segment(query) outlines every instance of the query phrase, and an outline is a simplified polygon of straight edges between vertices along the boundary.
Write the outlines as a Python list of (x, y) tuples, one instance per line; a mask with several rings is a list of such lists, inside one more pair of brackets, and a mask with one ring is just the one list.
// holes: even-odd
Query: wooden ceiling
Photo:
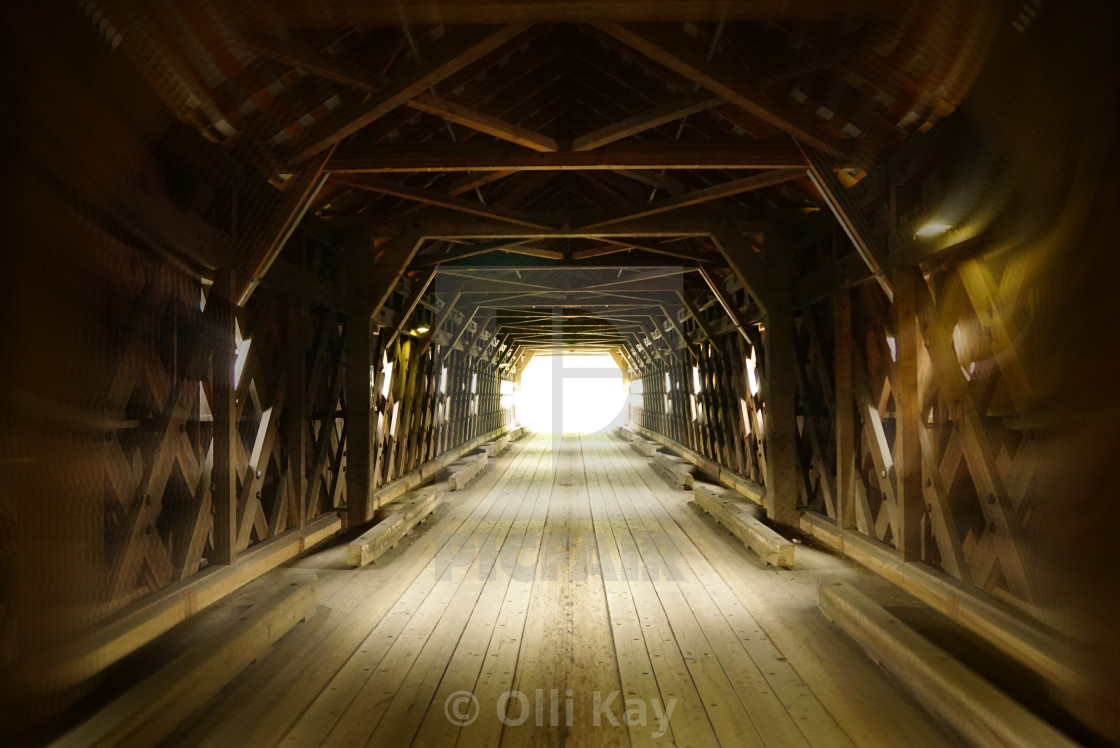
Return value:
[[(968, 90), (1006, 10), (1003, 3), (801, 0), (740, 2), (696, 0), (447, 0), (252, 0), (245, 2), (90, 0), (83, 7), (96, 23), (121, 30), (117, 41), (177, 116), (256, 167), (285, 189), (287, 203), (350, 230), (386, 237), (418, 231), (426, 239), (410, 264), (413, 273), (435, 266), (490, 289), (494, 269), (470, 271), (462, 266), (574, 268), (583, 264), (694, 269), (707, 263), (718, 278), (727, 259), (705, 226), (725, 218), (754, 231), (776, 216), (804, 215), (827, 205), (806, 172), (812, 158), (847, 184), (913, 132), (924, 131), (956, 108)], [(271, 259), (266, 252), (255, 269), (263, 273)]]

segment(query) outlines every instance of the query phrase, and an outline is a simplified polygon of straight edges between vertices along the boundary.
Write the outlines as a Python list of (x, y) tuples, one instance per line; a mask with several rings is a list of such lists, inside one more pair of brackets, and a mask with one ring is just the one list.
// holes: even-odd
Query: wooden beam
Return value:
[(671, 195), (678, 195), (684, 192), (684, 185), (678, 180), (662, 172), (656, 171), (630, 170), (616, 170), (615, 173), (633, 180), (664, 191)]
[(247, 30), (234, 37), (234, 43), (251, 51), (255, 54), (281, 63), (296, 69), (304, 70), (320, 77), (372, 94), (379, 93), (384, 87), (384, 82), (372, 80), (366, 75), (354, 72), (343, 67), (338, 60), (311, 48), (303, 46), (292, 40), (281, 39), (266, 33)]
[[(367, 76), (349, 70), (333, 58), (288, 40), (282, 40), (267, 34), (248, 32), (241, 38), (243, 45), (257, 54), (371, 94), (379, 94), (388, 87), (384, 81), (371, 80)], [(557, 142), (551, 138), (423, 91), (405, 103), (413, 109), (434, 115), (484, 133), (539, 151), (557, 151)]]
[(459, 328), (451, 337), (448, 344), (448, 350), (453, 350), (467, 330), (468, 330), (471, 322), (479, 310), (479, 307), (475, 307), (470, 311), (469, 315), (464, 316), (463, 321)]
[(658, 106), (631, 116), (578, 137), (573, 142), (572, 151), (589, 151), (611, 143), (709, 109), (722, 103), (723, 99), (706, 92), (699, 92)]
[(280, 203), (259, 232), (251, 239), (240, 263), (241, 286), (236, 293), (237, 305), (244, 306), (267, 272), (327, 179), (324, 168), (332, 155), (334, 148), (330, 145), (317, 157), (309, 161), (290, 179), (283, 192)]
[(234, 297), (236, 286), (232, 270), (219, 270), (216, 275), (207, 303), (215, 305), (210, 311), (216, 338), (212, 355), (212, 397), (211, 408), (214, 430), (213, 443), (212, 494), (211, 505), (214, 517), (213, 534), (214, 555), (210, 563), (217, 565), (234, 564), (237, 555), (236, 474), (234, 455), (235, 440), (238, 440), (234, 380), (234, 368), (236, 359)]
[(472, 191), (482, 186), (486, 185), (517, 173), (517, 170), (508, 170), (504, 171), (489, 171), (470, 174), (462, 179), (456, 181), (448, 191), (447, 194), (454, 196), (458, 196)]
[(706, 59), (703, 50), (686, 39), (681, 32), (663, 33), (656, 30), (608, 22), (595, 24), (602, 31), (672, 71), (692, 81), (761, 120), (786, 133), (797, 140), (834, 155), (840, 155), (811, 125), (800, 123), (801, 116), (768, 96), (761, 90), (743, 83), (742, 76), (717, 63)]
[(510, 248), (525, 245), (527, 241), (503, 241), (485, 245), (457, 245), (460, 247), (442, 255), (436, 254), (424, 254), (419, 257), (422, 261), (414, 264), (419, 267), (437, 267), (441, 264), (506, 250)]
[[(747, 237), (743, 234), (729, 229), (718, 228), (712, 237), (714, 243), (721, 253), (737, 279), (751, 296), (764, 313), (768, 310), (770, 289), (770, 281), (768, 267), (758, 256)], [(779, 249), (774, 245), (767, 245), (774, 251), (791, 251), (784, 245)]]
[(975, 484), (978, 501), (983, 515), (994, 531), (999, 551), (999, 560), (1011, 592), (1027, 602), (1034, 601), (1035, 595), (1031, 575), (1023, 555), (1023, 532), (1020, 519), (1010, 501), (1008, 492), (997, 466), (996, 451), (986, 429), (985, 419), (976, 402), (953, 346), (952, 335), (938, 315), (937, 308), (927, 286), (923, 283), (917, 286), (917, 315), (934, 373), (936, 386), (950, 406), (954, 424), (957, 428), (966, 464)]
[[(289, 296), (287, 300), (286, 380), (288, 388), (284, 417), (287, 477), (287, 489), (291, 496), (288, 525), (303, 528), (306, 518), (306, 472), (308, 433), (307, 392), (307, 376), (306, 361), (308, 345), (309, 309), (306, 301), (301, 297)], [(283, 501), (288, 501), (287, 497), (279, 497)], [(291, 516), (294, 512), (294, 523)]]
[(886, 241), (879, 238), (861, 212), (853, 206), (844, 186), (840, 182), (833, 169), (838, 167), (827, 165), (821, 155), (806, 149), (805, 158), (809, 166), (808, 174), (832, 213), (850, 239), (877, 282), (889, 298), (893, 298), (893, 290), (887, 276), (888, 256)]
[(370, 289), (368, 297), (370, 305), (369, 317), (375, 316), (386, 303), (400, 281), (423, 241), (419, 236), (406, 234), (394, 238), (382, 247), (369, 271), (373, 277), (365, 281)]
[(677, 295), (690, 315), (697, 323), (707, 340), (714, 341), (716, 336), (713, 330), (702, 316), (701, 312), (696, 305), (687, 295), (682, 292), (678, 291)]
[[(513, 23), (595, 23), (609, 21), (644, 23), (692, 21), (697, 22), (735, 21), (848, 21), (855, 13), (885, 18), (897, 10), (897, 5), (886, 0), (865, 0), (837, 5), (833, 0), (753, 0), (749, 2), (728, 2), (724, 0), (551, 0), (545, 3), (534, 0), (458, 0), (452, 4), (444, 0), (410, 0), (406, 4), (390, 0), (335, 0), (326, 4), (310, 4), (296, 0), (272, 0), (267, 8), (270, 21), (286, 27), (420, 26)], [(251, 8), (233, 4), (227, 11), (235, 23), (242, 23), (253, 18)]]
[[(544, 229), (518, 228), (505, 221), (482, 217), (468, 217), (449, 211), (427, 211), (422, 219), (401, 221), (385, 225), (369, 225), (368, 230), (376, 237), (392, 237), (407, 234), (441, 240), (480, 238), (503, 239), (558, 238), (590, 238), (609, 237), (631, 239), (635, 238), (708, 237), (717, 229), (724, 232), (744, 231), (765, 228), (763, 223), (744, 221), (735, 226), (727, 224), (727, 215), (702, 208), (691, 208), (664, 215), (650, 216), (591, 229), (575, 228), (552, 228)], [(559, 213), (541, 214), (540, 222), (555, 226), (578, 226), (588, 222), (585, 214)], [(753, 257), (747, 256), (744, 261), (750, 263)]]
[(540, 152), (554, 152), (558, 150), (558, 145), (555, 139), (469, 108), (423, 92), (409, 102), (410, 107), (495, 137)]
[(894, 275), (895, 300), (893, 305), (896, 347), (895, 375), (892, 385), (896, 408), (894, 455), (896, 476), (897, 532), (895, 543), (901, 561), (921, 561), (922, 535), (922, 521), (926, 513), (922, 482), (922, 454), (919, 438), (921, 429), (925, 428), (918, 391), (918, 334), (916, 304), (917, 284), (925, 284), (920, 271), (916, 268), (899, 268)]
[(780, 234), (771, 231), (766, 238), (766, 265), (768, 273), (770, 304), (767, 309), (764, 344), (765, 362), (764, 382), (766, 459), (767, 463), (767, 490), (765, 504), (767, 515), (773, 522), (796, 528), (799, 523), (798, 501), (800, 494), (798, 466), (798, 437), (795, 378), (791, 374), (800, 363), (797, 358), (796, 335), (792, 310), (792, 259), (788, 244)]
[(478, 344), (486, 330), (486, 328), (495, 315), (495, 311), (487, 311), (483, 318), (478, 322), (475, 334), (469, 339), (467, 344), (464, 348), (464, 352), (469, 356), (473, 355), (472, 351), (476, 344)]
[(421, 342), (419, 347), (418, 356), (422, 356), (432, 344), (440, 330), (450, 316), (462, 295), (462, 291), (456, 291), (451, 298), (446, 304), (434, 321), (429, 331)]
[(838, 497), (835, 521), (841, 532), (856, 529), (854, 488), (856, 447), (854, 394), (853, 387), (853, 346), (851, 290), (843, 289), (836, 292), (833, 298), (833, 327), (835, 398), (836, 484)]
[(715, 297), (730, 319), (741, 336), (753, 346), (754, 340), (747, 329), (751, 325), (728, 293), (722, 279), (715, 276), (709, 268), (699, 265), (698, 270)]
[(393, 329), (382, 345), (382, 350), (389, 350), (409, 320), (435, 276), (437, 270), (433, 267), (427, 269), (420, 275), (413, 282), (408, 296), (400, 308), (400, 312), (396, 317)]
[(531, 228), (550, 228), (548, 225), (535, 220), (530, 216), (487, 206), (480, 202), (412, 187), (376, 177), (366, 175), (358, 177), (335, 176), (335, 181), (353, 188), (376, 193), (392, 195), (433, 206), (493, 219)]
[(371, 384), (371, 367), (378, 365), (374, 358), (373, 330), (371, 324), (373, 308), (371, 283), (372, 249), (368, 240), (361, 236), (350, 236), (347, 247), (347, 313), (345, 327), (345, 360), (347, 457), (346, 475), (347, 513), (350, 527), (365, 523), (372, 488), (374, 451), (374, 395)]
[(473, 30), (456, 35), (437, 49), (426, 65), (418, 67), (392, 84), (389, 88), (364, 100), (340, 107), (318, 123), (306, 130), (293, 149), (292, 160), (298, 163), (317, 154), (353, 134), (394, 109), (406, 103), (459, 70), (492, 52), (528, 28), (527, 24), (512, 24), (480, 32)]
[[(794, 145), (786, 141), (765, 141), (731, 138), (693, 142), (668, 139), (615, 144), (592, 151), (536, 152), (512, 145), (475, 143), (459, 144), (436, 143), (415, 145), (340, 144), (325, 168), (330, 174), (394, 172), (482, 172), (597, 170), (640, 172), (644, 170), (754, 169), (783, 169), (805, 171), (805, 157)], [(843, 166), (866, 167), (865, 158), (857, 154), (844, 157)], [(631, 178), (650, 179), (655, 177), (627, 173)]]
[(1001, 378), (1018, 412), (1027, 412), (1033, 406), (1035, 397), (1033, 386), (1018, 351), (1007, 313), (1006, 297), (1000, 290), (988, 269), (979, 259), (971, 258), (957, 264), (957, 270), (972, 307), (989, 332), (993, 354), (999, 366)]
[(705, 261), (712, 262), (716, 260), (698, 256), (685, 250), (669, 248), (631, 241), (623, 241), (600, 236), (599, 241), (612, 246), (585, 249), (572, 252), (571, 258), (575, 260), (586, 259), (634, 250), (686, 260), (690, 265), (697, 264)]
[(645, 208), (591, 224), (582, 228), (600, 227), (654, 215), (686, 207), (697, 205), (801, 178), (800, 173), (783, 170), (771, 170), (766, 172), (696, 190), (650, 203)]
[(659, 305), (659, 309), (663, 315), (668, 321), (671, 327), (681, 339), (684, 346), (693, 357), (697, 358), (697, 353), (691, 341), (679, 323), (675, 315), (671, 313), (664, 305)]

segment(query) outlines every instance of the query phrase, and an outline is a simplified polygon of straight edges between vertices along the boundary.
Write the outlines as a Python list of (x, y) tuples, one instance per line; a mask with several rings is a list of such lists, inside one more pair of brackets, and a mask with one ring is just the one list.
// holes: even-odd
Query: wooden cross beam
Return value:
[(309, 161), (289, 180), (278, 205), (258, 233), (253, 236), (244, 252), (239, 275), (242, 280), (236, 295), (236, 304), (244, 306), (270, 268), (327, 179), (324, 169), (334, 150), (332, 146), (327, 148), (317, 157)]
[(408, 322), (434, 278), (436, 273), (435, 268), (430, 268), (416, 279), (413, 283), (409, 295), (401, 306), (400, 312), (397, 316), (392, 330), (382, 346), (383, 350), (389, 350)]
[(729, 267), (742, 285), (753, 298), (763, 312), (767, 311), (769, 302), (767, 296), (769, 292), (769, 273), (765, 264), (757, 255), (746, 236), (733, 230), (719, 228), (713, 236), (714, 243), (720, 251)]
[(470, 338), (464, 349), (467, 355), (471, 357), (474, 348), (480, 341), (483, 335), (486, 331), (487, 326), (495, 315), (495, 311), (489, 310), (484, 315), (479, 321), (477, 327), (475, 334)]
[(497, 118), (434, 96), (424, 92), (408, 102), (410, 107), (498, 138), (540, 152), (554, 152), (558, 150), (558, 145), (555, 139)]
[[(413, 234), (431, 239), (449, 240), (479, 238), (502, 239), (557, 238), (621, 238), (632, 239), (638, 237), (709, 237), (716, 228), (726, 232), (734, 230), (762, 230), (767, 226), (761, 222), (741, 221), (733, 225), (729, 224), (726, 214), (699, 208), (693, 208), (665, 214), (628, 220), (597, 228), (555, 228), (543, 229), (517, 228), (507, 222), (479, 216), (467, 217), (448, 211), (432, 211), (420, 219), (385, 225), (372, 225), (367, 227), (373, 236), (390, 237)], [(540, 215), (541, 222), (554, 226), (580, 226), (588, 221), (584, 215), (565, 213)]]
[[(603, 170), (624, 172), (626, 176), (644, 181), (658, 179), (657, 185), (663, 188), (664, 179), (653, 176), (649, 170), (748, 169), (785, 169), (804, 172), (806, 164), (801, 152), (791, 142), (731, 138), (696, 142), (673, 140), (652, 140), (611, 145), (591, 151), (536, 152), (519, 147), (498, 143), (395, 145), (341, 144), (327, 163), (326, 169), (330, 174), (394, 172), (489, 172)], [(865, 167), (867, 156), (858, 152), (839, 157), (843, 166)]]
[(804, 118), (786, 106), (765, 95), (763, 91), (742, 82), (741, 76), (706, 58), (702, 50), (688, 43), (680, 32), (668, 33), (657, 30), (612, 22), (597, 24), (597, 28), (638, 52), (717, 95), (759, 119), (775, 127), (796, 139), (828, 153), (840, 156), (839, 152), (812, 125), (802, 122)]
[(720, 278), (716, 277), (708, 267), (700, 266), (698, 270), (715, 297), (744, 339), (754, 345), (754, 341), (748, 331), (750, 324), (734, 301)]
[(432, 344), (440, 330), (450, 316), (455, 307), (462, 295), (462, 291), (456, 291), (448, 301), (434, 321), (430, 330), (420, 344), (418, 355), (422, 356)]
[(546, 229), (551, 227), (536, 220), (531, 216), (488, 206), (476, 201), (413, 187), (368, 175), (357, 177), (340, 176), (336, 175), (333, 180), (359, 190), (391, 195), (433, 206), (470, 214), (531, 228)]
[(576, 138), (572, 144), (572, 151), (588, 151), (706, 110), (723, 103), (721, 98), (706, 92), (699, 92), (652, 108), (598, 129)]
[[(288, 27), (324, 28), (364, 26), (423, 26), (472, 24), (531, 23), (595, 23), (613, 21), (640, 23), (746, 21), (819, 22), (849, 20), (853, 12), (852, 5), (831, 0), (810, 0), (729, 2), (722, 0), (458, 0), (410, 0), (406, 3), (389, 0), (337, 0), (324, 4), (306, 3), (299, 0), (271, 0), (267, 8), (270, 21)], [(885, 0), (862, 0), (857, 7), (865, 16), (888, 17), (897, 13), (898, 4)], [(243, 23), (255, 17), (250, 14), (255, 5), (232, 4), (225, 11), (234, 23)]]
[(702, 332), (709, 341), (714, 341), (716, 336), (713, 330), (702, 316), (702, 314), (695, 303), (684, 293), (678, 291), (677, 295), (690, 315), (697, 323)]
[(448, 344), (448, 350), (454, 349), (464, 335), (468, 330), (472, 321), (478, 312), (480, 307), (474, 307), (468, 315), (464, 316), (462, 323), (457, 330), (451, 337)]
[(886, 239), (876, 233), (861, 211), (853, 206), (845, 188), (835, 174), (835, 166), (829, 165), (821, 155), (806, 148), (805, 155), (809, 167), (808, 174), (832, 213), (852, 242), (857, 251), (888, 298), (893, 300), (893, 288), (887, 274), (889, 266)]
[(766, 172), (700, 189), (654, 202), (641, 209), (588, 225), (582, 228), (602, 227), (700, 204), (775, 185), (781, 184), (801, 178), (800, 174), (783, 170), (771, 170)]
[(586, 259), (634, 250), (672, 257), (685, 260), (690, 266), (697, 263), (714, 260), (697, 255), (695, 252), (690, 252), (686, 250), (632, 241), (624, 241), (600, 236), (597, 240), (611, 246), (584, 249), (574, 251), (571, 256), (573, 260)]
[(366, 99), (341, 107), (307, 130), (295, 145), (291, 160), (298, 163), (326, 149), (358, 131), (389, 112), (406, 103), (464, 67), (492, 52), (528, 28), (528, 24), (512, 24), (483, 31), (471, 30), (457, 34), (439, 48), (425, 66), (420, 66), (392, 84), (385, 90)]

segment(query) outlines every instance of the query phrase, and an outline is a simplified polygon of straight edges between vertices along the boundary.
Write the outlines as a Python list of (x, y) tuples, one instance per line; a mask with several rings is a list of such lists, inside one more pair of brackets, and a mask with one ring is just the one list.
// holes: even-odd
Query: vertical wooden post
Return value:
[(288, 394), (286, 401), (286, 440), (288, 460), (288, 489), (292, 498), (291, 509), (298, 514), (296, 526), (303, 528), (307, 515), (306, 497), (307, 407), (306, 356), (308, 315), (306, 302), (299, 297), (291, 296), (287, 299), (287, 340), (286, 359)]
[(217, 271), (208, 301), (208, 313), (213, 321), (215, 339), (212, 357), (212, 399), (213, 431), (212, 506), (214, 519), (213, 534), (214, 555), (210, 562), (217, 565), (230, 565), (236, 560), (237, 527), (236, 510), (236, 478), (233, 455), (234, 441), (237, 437), (234, 372), (236, 359), (236, 321), (233, 297), (236, 292), (234, 272), (227, 269)]
[(836, 462), (837, 466), (836, 481), (837, 494), (836, 521), (841, 532), (856, 528), (854, 496), (855, 446), (855, 428), (853, 384), (853, 337), (851, 314), (851, 291), (844, 288), (835, 294), (833, 300), (835, 395), (836, 402), (835, 415)]
[(371, 486), (373, 452), (371, 422), (373, 398), (370, 375), (372, 360), (371, 304), (368, 296), (372, 262), (372, 248), (366, 237), (350, 237), (347, 248), (347, 309), (345, 351), (346, 355), (346, 398), (347, 468), (346, 472), (347, 516), (349, 526), (355, 526), (366, 522)]
[(765, 259), (770, 283), (765, 336), (765, 414), (764, 423), (768, 469), (766, 502), (767, 515), (773, 522), (796, 528), (799, 523), (799, 482), (797, 452), (796, 390), (794, 368), (798, 365), (792, 304), (792, 250), (785, 237), (772, 230), (765, 237)]
[(896, 403), (895, 470), (897, 479), (898, 533), (896, 544), (901, 560), (919, 560), (921, 556), (921, 524), (925, 509), (922, 485), (920, 433), (922, 426), (918, 395), (917, 364), (918, 331), (917, 320), (917, 283), (924, 283), (919, 270), (910, 268), (902, 268), (895, 272), (892, 284), (895, 292), (893, 304), (896, 346), (895, 367), (897, 389), (894, 394)]

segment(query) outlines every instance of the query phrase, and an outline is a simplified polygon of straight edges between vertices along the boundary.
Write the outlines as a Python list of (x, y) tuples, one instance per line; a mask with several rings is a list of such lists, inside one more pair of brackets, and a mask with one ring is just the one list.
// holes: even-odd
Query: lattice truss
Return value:
[[(922, 491), (927, 511), (922, 521), (921, 559), (962, 581), (1028, 603), (1039, 603), (1039, 571), (1032, 568), (1031, 538), (1043, 529), (1031, 524), (1040, 503), (1047, 499), (1047, 487), (1041, 484), (1044, 445), (1021, 420), (1032, 402), (1034, 389), (1019, 352), (1021, 341), (1010, 331), (1029, 329), (1030, 305), (1022, 300), (1026, 275), (1018, 268), (972, 257), (917, 282), (918, 374)], [(853, 360), (852, 379), (858, 444), (851, 473), (855, 528), (862, 533), (894, 545), (897, 533), (896, 417), (897, 322), (885, 297), (877, 287), (865, 286), (853, 293), (851, 315)], [(802, 368), (798, 370), (800, 453), (804, 505), (837, 520), (835, 409), (844, 406), (834, 399), (833, 341), (846, 331), (838, 327), (831, 336), (832, 320), (826, 304), (806, 309), (798, 322)]]
[[(279, 295), (265, 291), (239, 316), (235, 341), (216, 339), (213, 328), (213, 291), (166, 263), (139, 261), (133, 279), (135, 305), (126, 305), (116, 327), (124, 333), (117, 368), (106, 397), (111, 412), (118, 414), (123, 426), (107, 437), (105, 531), (111, 605), (192, 575), (207, 562), (212, 543), (211, 476), (213, 461), (211, 352), (218, 346), (236, 346), (234, 467), (237, 477), (237, 546), (240, 550), (300, 524), (300, 507), (306, 507), (304, 521), (341, 503), (344, 436), (340, 417), (339, 357), (341, 353), (339, 316), (324, 310), (313, 317), (306, 309), (286, 320)], [(303, 424), (309, 451), (306, 500), (298, 495), (286, 471), (289, 458), (284, 443), (287, 388), (283, 343), (290, 322), (314, 328), (314, 348), (309, 352), (305, 411), (313, 415)]]

